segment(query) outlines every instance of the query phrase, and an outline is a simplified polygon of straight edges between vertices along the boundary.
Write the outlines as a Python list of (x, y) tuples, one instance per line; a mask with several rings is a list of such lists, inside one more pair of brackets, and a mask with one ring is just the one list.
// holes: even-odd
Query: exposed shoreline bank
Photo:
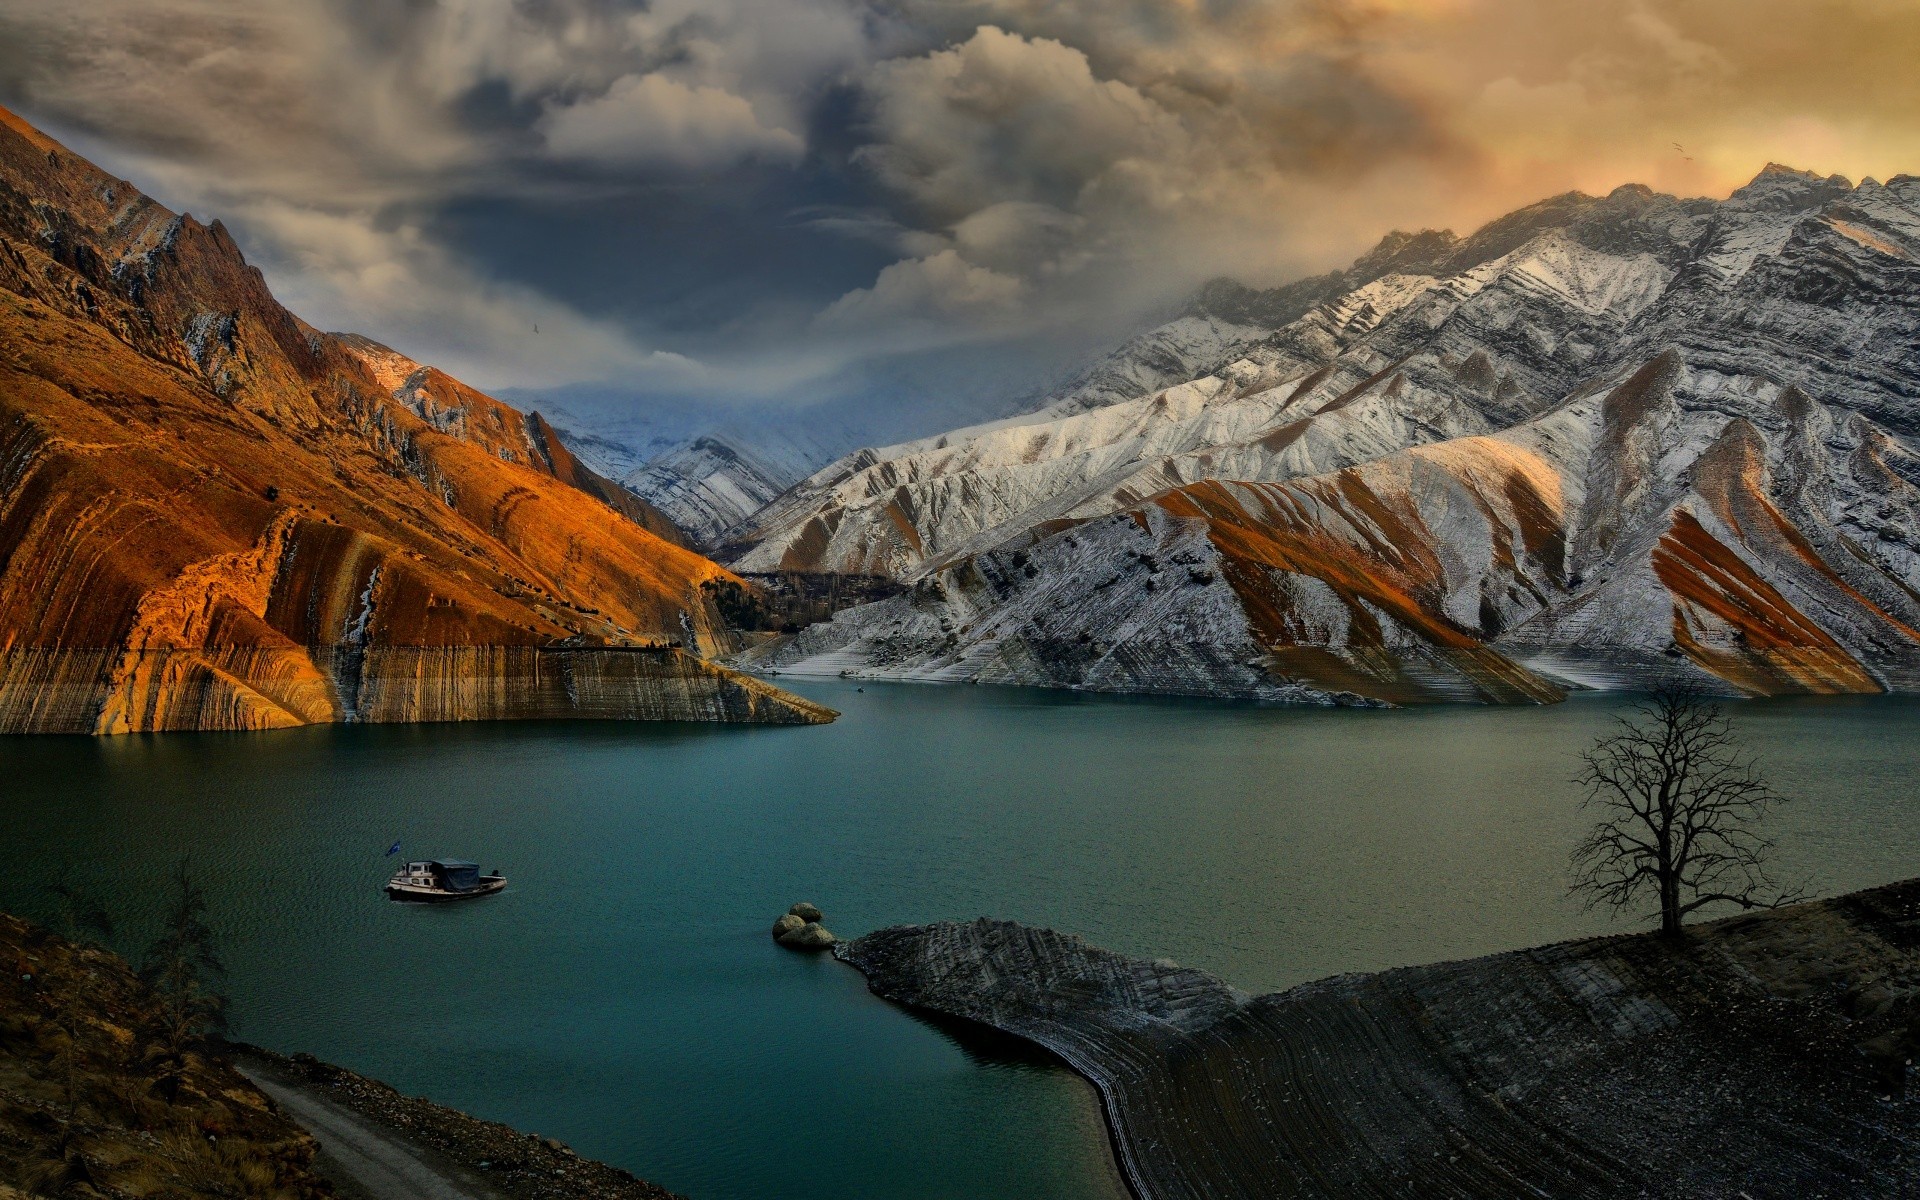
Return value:
[(1477, 959), (1330, 979), (1251, 999), (1202, 971), (1124, 958), (1060, 933), (989, 921), (880, 930), (837, 949), (883, 998), (1023, 1037), (1059, 1056), (1099, 1092), (1121, 1170), (1137, 1197), (1627, 1196), (1666, 1193), (1732, 1197), (1898, 1194), (1920, 1167), (1920, 1102), (1907, 1094), (1908, 1062), (1920, 1040), (1920, 880), (1694, 927), (1678, 943), (1640, 934), (1576, 941)]
[(681, 1200), (676, 1194), (640, 1179), (623, 1169), (580, 1156), (559, 1141), (478, 1118), (423, 1098), (407, 1096), (386, 1084), (304, 1054), (282, 1055), (254, 1046), (235, 1046), (232, 1053), (238, 1068), (320, 1143), (314, 1167), (351, 1200), (401, 1200), (404, 1196), (463, 1197), (485, 1200)]

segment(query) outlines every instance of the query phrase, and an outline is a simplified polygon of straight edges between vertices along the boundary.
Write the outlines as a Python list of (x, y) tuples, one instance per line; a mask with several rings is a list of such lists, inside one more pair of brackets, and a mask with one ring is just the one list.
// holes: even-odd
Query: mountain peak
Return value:
[(1734, 193), (1736, 196), (1755, 190), (1799, 189), (1810, 187), (1828, 188), (1838, 190), (1851, 190), (1854, 185), (1847, 177), (1837, 174), (1826, 176), (1774, 162), (1768, 162), (1750, 182)]
[(1372, 277), (1420, 268), (1429, 268), (1457, 248), (1460, 238), (1451, 230), (1424, 229), (1419, 231), (1395, 230), (1387, 234), (1370, 250), (1355, 261), (1349, 273)]

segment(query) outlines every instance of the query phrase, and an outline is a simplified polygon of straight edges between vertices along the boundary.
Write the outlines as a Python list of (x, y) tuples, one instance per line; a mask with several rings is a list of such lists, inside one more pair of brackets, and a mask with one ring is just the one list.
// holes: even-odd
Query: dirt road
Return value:
[(315, 1166), (341, 1191), (357, 1200), (505, 1200), (503, 1194), (472, 1178), (467, 1172), (426, 1147), (420, 1146), (254, 1062), (242, 1064), (242, 1072), (320, 1142), (321, 1152)]

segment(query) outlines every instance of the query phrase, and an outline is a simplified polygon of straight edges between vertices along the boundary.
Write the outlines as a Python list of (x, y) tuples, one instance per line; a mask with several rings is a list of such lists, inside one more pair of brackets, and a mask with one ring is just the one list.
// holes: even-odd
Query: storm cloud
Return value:
[(1726, 194), (1770, 160), (1854, 176), (1920, 169), (1920, 82), (1906, 61), (1920, 41), (1920, 9), (1897, 0), (828, 0), (15, 0), (0, 11), (0, 99), (171, 204), (225, 219), (289, 304), (320, 325), (365, 330), (490, 386), (607, 382), (642, 391), (796, 403), (879, 361), (960, 346), (1006, 347), (1008, 361), (1037, 362), (1034, 345), (1096, 345), (1221, 272), (1263, 284), (1342, 263), (1391, 227), (1469, 226), (1541, 196), (1635, 182), (1686, 194)]

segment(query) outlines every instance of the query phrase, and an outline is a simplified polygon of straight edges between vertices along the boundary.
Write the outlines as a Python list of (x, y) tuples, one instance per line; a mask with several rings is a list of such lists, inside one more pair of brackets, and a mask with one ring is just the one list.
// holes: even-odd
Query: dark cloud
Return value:
[(1343, 261), (1391, 225), (1467, 225), (1568, 186), (1600, 191), (1630, 179), (1681, 192), (1725, 193), (1770, 158), (1825, 171), (1883, 174), (1920, 167), (1920, 83), (1905, 61), (1920, 38), (1920, 10), (1904, 0), (1619, 0), (517, 0), (12, 0), (0, 13), (0, 96), (171, 203), (226, 218), (290, 304), (322, 324), (368, 329), (491, 385), (597, 381), (634, 392), (736, 399), (925, 396), (987, 343), (1008, 372), (1041, 370), (1223, 271), (1262, 283)]

